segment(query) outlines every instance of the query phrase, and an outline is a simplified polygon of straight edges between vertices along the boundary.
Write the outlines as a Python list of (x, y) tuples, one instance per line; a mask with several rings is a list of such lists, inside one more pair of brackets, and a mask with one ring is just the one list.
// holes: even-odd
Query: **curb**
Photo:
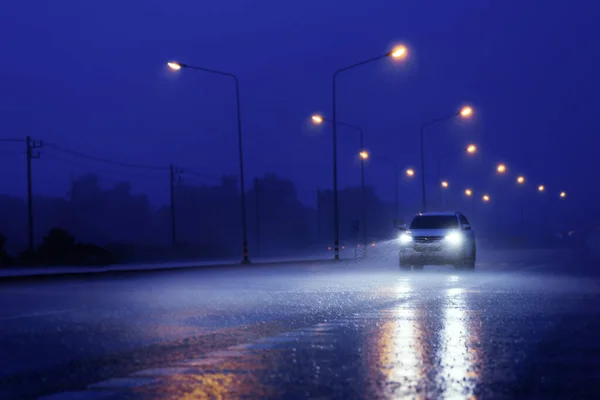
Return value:
[(141, 269), (113, 269), (109, 266), (102, 270), (85, 271), (84, 268), (77, 270), (75, 266), (72, 271), (62, 271), (54, 273), (46, 273), (38, 274), (0, 276), (0, 285), (4, 283), (23, 281), (45, 281), (55, 279), (62, 279), (75, 278), (88, 279), (98, 277), (135, 275), (138, 274), (176, 272), (206, 270), (227, 269), (237, 268), (246, 270), (250, 268), (277, 265), (287, 265), (318, 264), (330, 262), (335, 262), (331, 259), (316, 259), (314, 260), (269, 261), (252, 264), (235, 263), (189, 266), (162, 267)]

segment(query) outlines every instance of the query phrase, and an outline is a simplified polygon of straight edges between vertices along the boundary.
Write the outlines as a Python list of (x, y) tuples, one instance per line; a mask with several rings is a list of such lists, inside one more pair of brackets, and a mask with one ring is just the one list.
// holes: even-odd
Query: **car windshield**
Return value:
[(447, 229), (458, 228), (458, 222), (457, 218), (453, 215), (421, 215), (414, 218), (411, 224), (410, 229)]

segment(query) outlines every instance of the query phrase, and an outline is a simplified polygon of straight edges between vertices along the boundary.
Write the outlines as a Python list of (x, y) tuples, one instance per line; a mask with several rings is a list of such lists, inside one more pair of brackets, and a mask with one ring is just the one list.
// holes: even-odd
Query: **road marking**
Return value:
[(73, 311), (73, 309), (70, 309), (66, 310), (60, 310), (41, 312), (25, 314), (18, 315), (5, 317), (0, 317), (0, 321), (13, 320), (17, 319), (32, 318), (52, 315), (68, 313), (68, 312)]

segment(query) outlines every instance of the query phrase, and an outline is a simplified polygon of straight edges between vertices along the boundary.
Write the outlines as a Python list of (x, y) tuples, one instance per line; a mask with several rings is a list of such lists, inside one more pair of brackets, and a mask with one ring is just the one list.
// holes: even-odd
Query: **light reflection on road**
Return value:
[[(370, 350), (378, 356), (372, 359), (373, 365), (366, 365), (372, 380), (379, 382), (378, 389), (379, 394), (388, 398), (403, 398), (407, 396), (418, 399), (426, 398), (426, 392), (422, 389), (426, 387), (425, 362), (425, 348), (427, 344), (424, 340), (424, 332), (421, 322), (423, 316), (422, 311), (407, 303), (403, 303), (385, 313), (384, 321), (374, 333), (374, 337), (370, 342), (374, 344), (375, 348)], [(401, 281), (393, 288), (399, 299), (409, 299), (413, 291), (410, 280), (406, 279)]]
[(468, 292), (463, 288), (457, 287), (455, 288), (447, 289), (443, 300), (442, 317), (442, 328), (440, 332), (439, 348), (436, 384), (441, 392), (442, 398), (473, 398), (480, 377), (479, 368), (478, 330), (473, 323), (475, 318), (468, 306)]

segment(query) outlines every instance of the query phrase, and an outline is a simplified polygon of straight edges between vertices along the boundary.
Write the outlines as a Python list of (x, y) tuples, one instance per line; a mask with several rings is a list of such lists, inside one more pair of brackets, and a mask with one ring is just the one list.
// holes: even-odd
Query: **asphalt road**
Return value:
[(600, 388), (600, 290), (596, 271), (566, 258), (546, 255), (483, 253), (476, 271), (456, 273), (449, 267), (426, 268), (423, 272), (400, 272), (393, 258), (375, 257), (362, 263), (333, 263), (157, 272), (95, 277), (0, 283), (0, 399), (72, 399), (351, 398), (595, 398)]

